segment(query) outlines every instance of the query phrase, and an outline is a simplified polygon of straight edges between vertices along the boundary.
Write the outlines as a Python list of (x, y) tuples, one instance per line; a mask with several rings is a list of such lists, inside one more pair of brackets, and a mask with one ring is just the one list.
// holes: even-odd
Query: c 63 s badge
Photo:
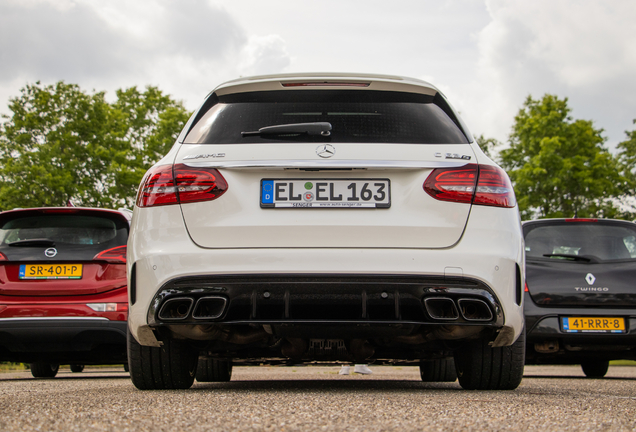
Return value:
[(192, 155), (188, 155), (183, 158), (183, 160), (195, 159), (214, 158), (218, 158), (225, 157), (225, 153), (215, 153), (213, 154), (204, 154)]

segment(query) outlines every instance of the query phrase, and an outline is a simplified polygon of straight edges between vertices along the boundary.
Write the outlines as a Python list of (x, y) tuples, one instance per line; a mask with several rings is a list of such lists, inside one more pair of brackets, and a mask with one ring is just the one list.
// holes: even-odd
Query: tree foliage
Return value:
[(0, 208), (7, 209), (16, 207), (63, 206), (70, 200), (77, 205), (114, 208), (133, 204), (137, 186), (148, 167), (163, 156), (171, 147), (189, 115), (183, 106), (153, 86), (140, 91), (135, 87), (117, 91), (117, 100), (112, 103), (106, 101), (104, 92), (86, 93), (76, 85), (62, 82), (46, 86), (38, 82), (22, 88), (20, 96), (10, 100), (9, 108), (13, 114), (6, 117), (0, 128)]
[(539, 100), (528, 97), (516, 117), (509, 140), (510, 147), (500, 152), (500, 163), (508, 172), (514, 185), (522, 217), (615, 217), (620, 215), (617, 199), (625, 190), (627, 179), (621, 175), (619, 161), (604, 146), (603, 129), (595, 129), (591, 121), (572, 119), (566, 98), (560, 99), (553, 95), (546, 94)]
[(493, 138), (486, 138), (483, 134), (476, 137), (475, 139), (477, 143), (483, 152), (490, 158), (494, 160), (496, 157), (495, 151), (501, 144), (499, 141)]

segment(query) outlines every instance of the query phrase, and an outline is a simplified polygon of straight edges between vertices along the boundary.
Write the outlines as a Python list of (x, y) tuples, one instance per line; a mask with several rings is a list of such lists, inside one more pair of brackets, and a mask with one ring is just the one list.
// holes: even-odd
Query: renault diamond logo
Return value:
[(329, 144), (323, 144), (325, 145), (321, 145), (316, 148), (316, 154), (321, 157), (324, 158), (328, 158), (334, 155), (336, 151), (335, 150), (334, 146), (333, 146)]
[(594, 284), (594, 283), (596, 279), (594, 275), (590, 273), (588, 273), (585, 277), (586, 282), (590, 285)]
[(49, 248), (44, 251), (45, 256), (50, 257), (54, 257), (57, 255), (58, 251), (54, 248)]

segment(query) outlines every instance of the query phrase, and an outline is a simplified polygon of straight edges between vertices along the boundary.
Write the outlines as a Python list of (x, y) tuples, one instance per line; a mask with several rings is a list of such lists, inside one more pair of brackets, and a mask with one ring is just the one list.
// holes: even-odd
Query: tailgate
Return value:
[[(218, 200), (185, 204), (181, 206), (185, 223), (192, 239), (200, 247), (211, 248), (443, 248), (452, 246), (460, 239), (470, 213), (470, 205), (435, 200), (423, 190), (423, 184), (434, 168), (464, 165), (469, 160), (447, 159), (446, 154), (475, 157), (470, 145), (354, 144), (334, 143), (336, 153), (333, 158), (323, 159), (317, 156), (318, 145), (314, 143), (279, 144), (182, 145), (174, 163), (185, 163), (191, 166), (216, 166), (228, 183), (228, 191)], [(282, 188), (282, 196), (297, 195), (299, 186), (311, 184), (316, 192), (316, 184), (322, 184), (324, 196), (350, 194), (353, 188), (383, 184), (386, 198), (380, 193), (375, 195), (384, 199), (371, 207), (269, 207), (261, 205), (262, 181), (294, 183), (296, 191)]]

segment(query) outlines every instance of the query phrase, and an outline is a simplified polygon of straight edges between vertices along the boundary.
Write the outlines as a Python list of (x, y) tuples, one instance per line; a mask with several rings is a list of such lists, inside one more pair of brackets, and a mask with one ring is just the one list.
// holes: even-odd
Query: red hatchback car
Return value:
[(54, 208), (17, 209), (0, 213), (0, 361), (30, 363), (33, 377), (55, 377), (60, 364), (70, 364), (73, 372), (80, 372), (86, 364), (127, 364), (126, 345), (128, 303), (126, 273), (126, 246), (132, 212), (124, 209), (114, 210), (87, 208), (61, 207)]

